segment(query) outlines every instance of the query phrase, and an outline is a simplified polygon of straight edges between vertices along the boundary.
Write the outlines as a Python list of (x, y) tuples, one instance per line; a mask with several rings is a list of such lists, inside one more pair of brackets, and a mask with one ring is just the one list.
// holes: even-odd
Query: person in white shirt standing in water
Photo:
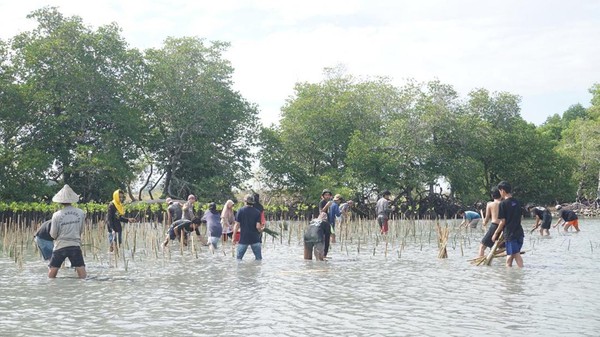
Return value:
[(75, 268), (79, 278), (83, 279), (87, 276), (83, 257), (81, 249), (81, 236), (83, 232), (85, 215), (84, 211), (71, 205), (79, 201), (79, 196), (71, 189), (69, 185), (65, 185), (51, 200), (60, 204), (64, 207), (53, 214), (50, 232), (51, 237), (54, 238), (54, 248), (50, 259), (48, 277), (52, 279), (56, 277), (59, 269), (66, 258), (69, 258), (71, 266)]

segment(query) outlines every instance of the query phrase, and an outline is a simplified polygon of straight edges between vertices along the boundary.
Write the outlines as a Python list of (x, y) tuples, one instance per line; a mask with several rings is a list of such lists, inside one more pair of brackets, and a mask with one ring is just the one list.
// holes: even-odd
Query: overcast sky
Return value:
[(473, 0), (440, 1), (426, 0), (413, 1), (387, 0), (263, 0), (207, 0), (101, 0), (89, 1), (73, 0), (53, 1), (22, 0), (0, 2), (0, 38), (6, 40), (20, 32), (32, 29), (35, 22), (24, 17), (32, 11), (48, 5), (57, 6), (65, 16), (79, 15), (93, 29), (115, 21), (123, 30), (122, 34), (132, 47), (142, 49), (161, 46), (166, 37), (196, 36), (210, 40), (228, 41), (232, 45), (225, 56), (234, 66), (235, 87), (246, 99), (259, 105), (261, 118), (266, 125), (278, 121), (280, 108), (292, 93), (294, 84), (300, 81), (321, 82), (323, 68), (343, 64), (350, 74), (357, 76), (388, 76), (399, 86), (409, 77), (422, 82), (437, 79), (455, 87), (464, 98), (470, 90), (483, 87), (491, 91), (505, 91), (522, 96), (522, 118), (539, 125), (555, 113), (561, 114), (572, 104), (580, 103), (587, 107), (591, 98), (588, 89), (595, 83), (600, 83), (600, 1), (518, 0), (489, 1)]

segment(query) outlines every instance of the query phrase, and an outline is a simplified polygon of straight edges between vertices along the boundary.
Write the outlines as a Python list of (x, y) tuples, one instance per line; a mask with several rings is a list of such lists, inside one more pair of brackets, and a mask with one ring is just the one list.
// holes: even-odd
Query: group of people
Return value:
[[(207, 229), (207, 243), (213, 253), (218, 246), (219, 242), (231, 239), (236, 246), (236, 258), (241, 261), (249, 246), (253, 252), (256, 260), (262, 260), (261, 236), (266, 224), (263, 206), (260, 203), (258, 194), (249, 194), (244, 197), (244, 206), (237, 211), (233, 210), (234, 202), (228, 199), (220, 213), (215, 202), (208, 203), (208, 211), (202, 215), (197, 215), (194, 209), (196, 197), (191, 194), (183, 204), (167, 198), (167, 218), (170, 224), (163, 246), (167, 246), (170, 241), (179, 241), (186, 246), (189, 234), (193, 232), (201, 239), (200, 225), (204, 223)], [(37, 231), (34, 238), (44, 259), (49, 261), (49, 277), (54, 278), (67, 257), (80, 278), (87, 277), (81, 247), (81, 237), (84, 227), (85, 212), (71, 204), (78, 202), (79, 196), (66, 184), (62, 189), (51, 199), (63, 207), (52, 215), (52, 219), (44, 222)], [(520, 267), (524, 267), (520, 251), (523, 245), (524, 231), (521, 224), (522, 204), (512, 196), (512, 186), (504, 180), (491, 190), (492, 201), (487, 203), (485, 213), (460, 210), (458, 214), (464, 218), (459, 227), (468, 226), (475, 229), (482, 218), (484, 227), (491, 223), (481, 241), (479, 249), (479, 256), (483, 256), (487, 247), (491, 248), (500, 237), (504, 237), (507, 255), (506, 266), (512, 266), (513, 261)], [(330, 243), (335, 243), (335, 224), (346, 223), (350, 220), (353, 201), (349, 200), (343, 204), (343, 197), (326, 189), (321, 194), (318, 216), (309, 223), (304, 235), (304, 258), (311, 261), (313, 254), (318, 261), (327, 259)], [(113, 200), (108, 204), (107, 221), (108, 238), (111, 252), (122, 244), (122, 223), (134, 222), (135, 218), (126, 218), (123, 203), (126, 196), (121, 189), (113, 192)], [(391, 193), (386, 189), (376, 204), (377, 221), (382, 235), (387, 234), (389, 217), (393, 209), (390, 201)], [(535, 223), (531, 232), (540, 227), (540, 235), (548, 235), (552, 220), (552, 215), (546, 207), (531, 206), (526, 209), (534, 215)], [(572, 227), (579, 232), (578, 218), (576, 213), (557, 204), (558, 220), (553, 226), (563, 225), (565, 231)]]
[(187, 245), (187, 240), (190, 233), (194, 232), (202, 241), (202, 235), (200, 231), (200, 225), (205, 224), (207, 229), (206, 238), (206, 244), (213, 253), (218, 248), (219, 242), (231, 239), (236, 246), (236, 258), (241, 261), (249, 246), (252, 250), (256, 260), (262, 260), (261, 245), (261, 234), (266, 224), (264, 212), (264, 208), (260, 203), (259, 194), (247, 194), (244, 198), (245, 205), (237, 211), (233, 210), (234, 202), (228, 199), (220, 213), (215, 202), (208, 203), (208, 209), (206, 213), (196, 212), (194, 208), (197, 198), (193, 195), (189, 195), (186, 202), (182, 204), (169, 198), (165, 199), (167, 203), (167, 219), (171, 224), (162, 246), (167, 247), (169, 241), (180, 241), (183, 245)]
[(304, 259), (311, 260), (314, 254), (316, 260), (322, 261), (326, 259), (329, 251), (330, 244), (335, 242), (335, 232), (336, 224), (345, 224), (349, 222), (351, 218), (351, 211), (354, 204), (353, 200), (344, 201), (343, 197), (339, 194), (333, 195), (329, 188), (322, 191), (318, 207), (318, 216), (310, 222), (304, 234)]
[[(190, 195), (184, 205), (167, 198), (168, 208), (167, 216), (171, 224), (163, 245), (166, 246), (170, 240), (181, 240), (182, 244), (187, 245), (188, 234), (195, 232), (201, 238), (200, 225), (205, 222), (207, 229), (207, 243), (212, 251), (218, 247), (218, 241), (232, 239), (236, 246), (238, 260), (242, 259), (250, 246), (257, 260), (262, 260), (261, 245), (261, 234), (265, 227), (264, 207), (260, 204), (258, 194), (247, 194), (244, 199), (245, 205), (235, 213), (233, 209), (234, 202), (229, 200), (225, 203), (222, 212), (218, 212), (216, 203), (209, 203), (207, 212), (201, 216), (195, 215), (194, 206), (196, 200), (195, 196)], [(79, 278), (87, 277), (81, 246), (81, 238), (84, 228), (85, 212), (72, 204), (79, 202), (79, 196), (73, 191), (69, 185), (64, 185), (62, 189), (53, 197), (52, 201), (61, 204), (61, 209), (54, 213), (51, 220), (43, 222), (34, 235), (34, 239), (43, 259), (49, 262), (49, 278), (55, 278), (64, 261), (68, 258), (72, 267), (76, 270)], [(120, 247), (122, 240), (123, 223), (135, 222), (136, 218), (126, 218), (123, 204), (125, 197), (123, 190), (116, 190), (113, 194), (113, 198), (108, 206), (106, 223), (108, 232), (109, 249), (111, 253)]]
[[(469, 224), (471, 228), (476, 228), (478, 222), (483, 216), (483, 228), (491, 221), (490, 225), (481, 241), (479, 249), (479, 257), (484, 256), (486, 248), (492, 248), (497, 239), (500, 237), (500, 233), (503, 233), (507, 255), (506, 266), (512, 266), (513, 259), (519, 267), (523, 266), (520, 250), (523, 244), (524, 232), (521, 224), (522, 212), (522, 207), (519, 201), (512, 197), (512, 189), (509, 183), (505, 182), (501, 182), (497, 187), (492, 188), (491, 193), (492, 201), (487, 203), (485, 211), (485, 217), (483, 211), (480, 217), (476, 212), (466, 211), (460, 211), (459, 214), (465, 218), (460, 226)], [(539, 228), (541, 236), (548, 236), (552, 221), (552, 214), (546, 207), (538, 206), (528, 206), (527, 211), (531, 213), (535, 218), (535, 222), (530, 232), (532, 233)], [(564, 231), (568, 231), (571, 226), (579, 233), (578, 216), (574, 211), (565, 209), (560, 205), (556, 205), (556, 209), (558, 212), (558, 221), (551, 227), (556, 227), (562, 224)]]

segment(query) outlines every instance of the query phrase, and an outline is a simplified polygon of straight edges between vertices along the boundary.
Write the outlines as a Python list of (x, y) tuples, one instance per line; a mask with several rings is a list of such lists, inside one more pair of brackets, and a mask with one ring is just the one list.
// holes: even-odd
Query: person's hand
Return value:
[(257, 223), (256, 227), (259, 232), (262, 232), (264, 230), (265, 226), (265, 224)]
[(128, 220), (131, 224), (131, 222), (135, 222), (137, 220), (134, 218), (129, 218)]
[(498, 234), (494, 233), (491, 239), (493, 243), (494, 242), (497, 241), (497, 235)]

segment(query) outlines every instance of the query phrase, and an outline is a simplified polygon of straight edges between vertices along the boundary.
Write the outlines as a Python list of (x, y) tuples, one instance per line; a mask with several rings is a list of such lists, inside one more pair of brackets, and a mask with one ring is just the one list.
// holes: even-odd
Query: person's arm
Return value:
[(556, 225), (551, 226), (554, 228), (558, 226), (560, 224), (562, 223), (560, 222), (564, 222), (564, 220), (561, 215), (561, 213), (559, 213), (558, 219), (556, 223), (554, 224)]
[(238, 231), (240, 227), (240, 224), (237, 220), (234, 225), (233, 232), (232, 240), (234, 244), (235, 243), (238, 241), (235, 241), (236, 235), (236, 234)]
[(108, 231), (112, 232), (116, 231), (115, 230), (113, 226), (113, 220), (116, 216), (116, 208), (112, 203), (108, 205), (107, 220), (108, 220), (107, 223)]
[(533, 227), (532, 227), (531, 231), (533, 231), (538, 228), (541, 223), (541, 219), (540, 218), (536, 213), (535, 218), (536, 216), (536, 220)]
[(499, 236), (503, 229), (505, 225), (505, 219), (499, 219), (499, 223), (498, 227), (492, 237), (492, 241), (495, 242)]
[(167, 210), (167, 222), (168, 224), (172, 223), (172, 218), (171, 211), (168, 207)]
[(483, 226), (486, 226), (487, 224), (491, 219), (492, 209), (491, 204), (488, 203), (486, 206), (485, 215), (484, 217), (483, 210), (480, 211), (481, 215), (481, 216), (483, 219)]

